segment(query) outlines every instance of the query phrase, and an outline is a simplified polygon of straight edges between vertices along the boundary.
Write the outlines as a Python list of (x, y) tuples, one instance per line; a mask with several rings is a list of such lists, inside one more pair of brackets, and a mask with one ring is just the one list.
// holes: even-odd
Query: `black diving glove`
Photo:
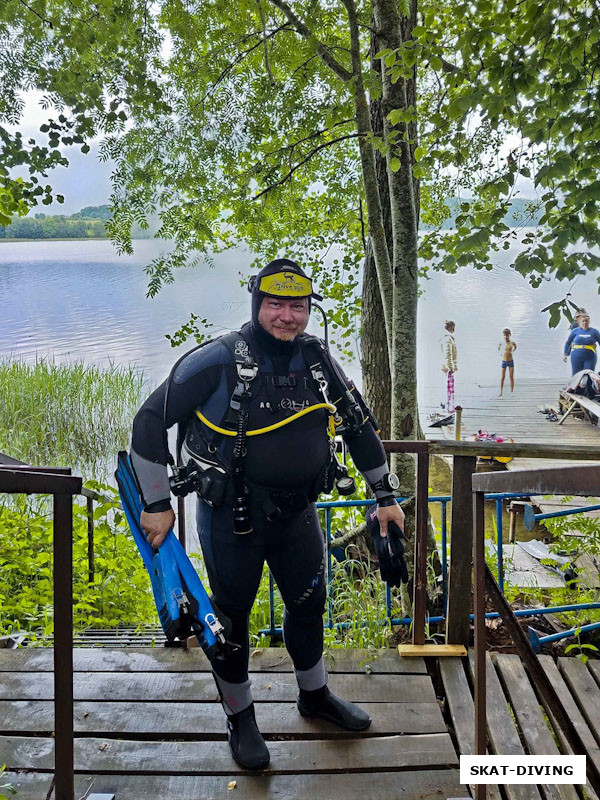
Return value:
[(391, 587), (400, 587), (401, 583), (408, 583), (408, 571), (404, 556), (405, 549), (403, 532), (396, 523), (392, 521), (388, 522), (388, 528), (387, 537), (381, 536), (379, 521), (377, 517), (377, 505), (369, 508), (366, 515), (367, 527), (373, 538), (380, 569), (381, 578)]

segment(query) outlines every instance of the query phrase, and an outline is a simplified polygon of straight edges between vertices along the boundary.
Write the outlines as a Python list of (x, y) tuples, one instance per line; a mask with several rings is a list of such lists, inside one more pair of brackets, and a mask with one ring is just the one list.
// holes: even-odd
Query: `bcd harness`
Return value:
[[(330, 459), (312, 495), (318, 495), (321, 491), (330, 492), (335, 481), (341, 494), (353, 493), (355, 487), (344, 466), (337, 461), (334, 435), (350, 432), (357, 434), (368, 419), (378, 427), (369, 409), (355, 397), (341, 375), (324, 342), (316, 337), (302, 335), (299, 340), (304, 358), (318, 394), (323, 401), (302, 408), (276, 423), (248, 431), (249, 408), (260, 369), (248, 343), (240, 332), (233, 332), (218, 339), (231, 353), (237, 371), (237, 383), (231, 395), (228, 407), (220, 424), (208, 419), (199, 409), (195, 412), (198, 419), (218, 436), (235, 437), (230, 465), (222, 458), (214, 440), (209, 442), (198, 425), (188, 424), (184, 435), (178, 435), (179, 466), (175, 466), (171, 457), (173, 475), (170, 480), (173, 493), (180, 496), (195, 490), (210, 506), (217, 506), (224, 502), (230, 477), (233, 490), (234, 532), (242, 534), (252, 531), (248, 509), (248, 489), (244, 476), (244, 462), (246, 451), (246, 437), (261, 435), (285, 426), (307, 414), (323, 409), (329, 412)], [(270, 522), (281, 515), (281, 498), (271, 499), (278, 493), (272, 492), (266, 499), (263, 510)], [(296, 506), (305, 505), (317, 498), (301, 493), (282, 493), (287, 495), (287, 506), (294, 510)], [(276, 387), (295, 386), (295, 377), (265, 376)], [(165, 429), (169, 385), (175, 370), (188, 353), (174, 366), (168, 381), (165, 399)], [(299, 494), (304, 498), (304, 502), (293, 496)], [(335, 394), (335, 402), (331, 401), (331, 393)]]

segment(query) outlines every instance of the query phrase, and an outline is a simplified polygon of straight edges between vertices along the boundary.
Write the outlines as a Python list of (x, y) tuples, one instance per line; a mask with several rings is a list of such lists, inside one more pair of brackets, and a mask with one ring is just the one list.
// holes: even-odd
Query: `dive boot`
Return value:
[(300, 689), (297, 706), (301, 716), (325, 719), (347, 730), (354, 731), (361, 731), (366, 729), (370, 726), (372, 721), (369, 715), (358, 706), (351, 702), (338, 697), (332, 693), (326, 685), (319, 689), (310, 691)]
[(252, 770), (258, 770), (266, 768), (270, 760), (270, 753), (257, 726), (255, 718), (254, 703), (236, 714), (227, 715), (227, 737), (234, 760), (242, 767)]

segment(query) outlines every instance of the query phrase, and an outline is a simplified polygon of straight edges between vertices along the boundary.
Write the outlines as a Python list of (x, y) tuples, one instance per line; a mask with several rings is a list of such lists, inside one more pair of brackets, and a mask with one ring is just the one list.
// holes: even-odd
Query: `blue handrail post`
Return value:
[(269, 607), (270, 629), (267, 635), (276, 635), (275, 620), (274, 597), (274, 582), (273, 575), (269, 569)]
[(328, 609), (328, 627), (330, 630), (333, 626), (333, 613), (331, 592), (332, 572), (332, 559), (329, 544), (331, 540), (331, 507), (326, 507), (326, 533), (327, 555), (327, 587)]
[(502, 502), (502, 498), (496, 498), (496, 516), (497, 538), (497, 562), (498, 584), (501, 592), (504, 593), (504, 580), (503, 557), (503, 519), (502, 515), (503, 509)]
[(441, 536), (442, 558), (442, 583), (443, 603), (444, 615), (447, 611), (447, 500), (442, 499), (440, 502), (441, 506)]
[(386, 582), (385, 586), (386, 608), (386, 616), (391, 628), (392, 611), (391, 604), (392, 604), (391, 595), (391, 591), (389, 586)]

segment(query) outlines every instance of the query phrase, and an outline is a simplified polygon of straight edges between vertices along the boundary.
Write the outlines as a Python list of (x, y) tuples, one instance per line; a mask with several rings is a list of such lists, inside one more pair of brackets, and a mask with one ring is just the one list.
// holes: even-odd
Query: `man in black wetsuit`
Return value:
[[(215, 604), (232, 621), (231, 640), (241, 645), (240, 649), (212, 666), (227, 719), (228, 738), (234, 759), (248, 769), (262, 769), (269, 763), (269, 752), (256, 724), (248, 670), (248, 621), (266, 559), (286, 605), (283, 623), (284, 641), (292, 660), (299, 689), (298, 709), (304, 716), (324, 718), (348, 730), (364, 730), (372, 719), (357, 706), (330, 693), (323, 658), (323, 617), (326, 595), (324, 540), (314, 503), (323, 487), (332, 457), (327, 430), (331, 414), (322, 406), (268, 432), (253, 434), (323, 402), (312, 351), (302, 335), (308, 323), (313, 292), (311, 283), (301, 268), (289, 259), (278, 259), (265, 266), (252, 282), (252, 320), (241, 328), (233, 351), (221, 338), (187, 355), (176, 367), (171, 377), (146, 400), (134, 420), (131, 456), (145, 503), (140, 523), (153, 547), (159, 546), (174, 523), (167, 469), (168, 454), (165, 429), (178, 422), (186, 431), (183, 452), (192, 453), (203, 447), (208, 458), (217, 456), (229, 474), (236, 457), (234, 439), (240, 404), (233, 401), (240, 383), (239, 356), (250, 353), (257, 367), (248, 408), (243, 474), (251, 532), (235, 533), (234, 512), (236, 493), (231, 479), (219, 499), (198, 500), (198, 531)], [(396, 503), (383, 447), (369, 416), (369, 411), (350, 381), (345, 379), (365, 413), (359, 425), (344, 434), (353, 460), (375, 494), (382, 537), (392, 521), (403, 528), (404, 513)]]

